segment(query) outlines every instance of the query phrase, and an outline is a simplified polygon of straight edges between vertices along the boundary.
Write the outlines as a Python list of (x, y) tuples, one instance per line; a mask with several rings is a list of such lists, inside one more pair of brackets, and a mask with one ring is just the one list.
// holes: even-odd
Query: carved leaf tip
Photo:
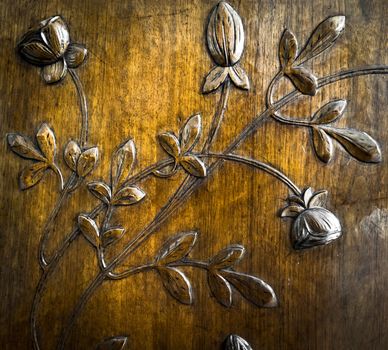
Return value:
[(230, 334), (226, 339), (224, 343), (224, 350), (252, 350), (252, 348), (248, 342), (243, 338), (235, 334)]

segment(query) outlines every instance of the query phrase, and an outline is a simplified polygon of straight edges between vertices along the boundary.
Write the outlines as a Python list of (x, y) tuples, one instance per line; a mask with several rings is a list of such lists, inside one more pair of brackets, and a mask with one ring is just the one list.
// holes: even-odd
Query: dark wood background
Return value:
[[(249, 252), (238, 269), (260, 276), (275, 289), (281, 304), (277, 309), (258, 309), (237, 296), (231, 309), (222, 308), (211, 296), (204, 273), (191, 269), (186, 270), (194, 285), (195, 301), (193, 306), (181, 305), (166, 294), (157, 275), (151, 272), (104, 284), (91, 299), (78, 321), (68, 345), (68, 349), (91, 349), (104, 338), (118, 334), (129, 334), (129, 349), (218, 349), (228, 333), (236, 333), (248, 340), (254, 349), (388, 349), (388, 243), (387, 156), (388, 152), (386, 107), (387, 79), (381, 76), (367, 76), (339, 82), (324, 88), (313, 98), (294, 105), (288, 110), (296, 116), (306, 115), (333, 97), (348, 99), (347, 112), (340, 125), (366, 131), (380, 143), (384, 161), (377, 165), (365, 165), (354, 160), (338, 148), (333, 162), (326, 167), (316, 159), (307, 130), (267, 122), (239, 148), (238, 153), (275, 164), (301, 186), (327, 189), (330, 194), (330, 208), (341, 218), (344, 236), (331, 245), (303, 252), (292, 251), (289, 240), (290, 221), (278, 219), (278, 210), (284, 206), (288, 191), (284, 186), (265, 174), (232, 164), (221, 166), (158, 231), (156, 235), (128, 262), (147, 261), (166, 238), (177, 232), (197, 228), (201, 235), (192, 255), (204, 260), (232, 242), (243, 244)], [(18, 189), (17, 173), (27, 164), (8, 149), (5, 136), (10, 131), (32, 136), (41, 122), (46, 121), (53, 127), (62, 148), (78, 132), (80, 119), (76, 92), (68, 76), (60, 85), (46, 86), (39, 77), (39, 70), (21, 60), (14, 51), (17, 39), (33, 22), (60, 13), (68, 22), (73, 40), (85, 44), (89, 51), (88, 62), (77, 70), (85, 86), (90, 108), (90, 144), (99, 145), (102, 160), (91, 178), (108, 178), (110, 153), (125, 139), (132, 135), (138, 148), (140, 168), (165, 157), (155, 139), (158, 132), (178, 129), (182, 121), (195, 112), (201, 112), (206, 133), (219, 95), (202, 96), (201, 82), (213, 64), (206, 50), (204, 33), (208, 14), (217, 1), (152, 1), (54, 0), (2, 0), (0, 6), (0, 117), (0, 175), (0, 348), (5, 349), (31, 349), (29, 321), (32, 298), (40, 273), (37, 257), (38, 244), (43, 225), (57, 198), (57, 178), (47, 175), (42, 183), (30, 190), (22, 192)], [(230, 2), (244, 20), (246, 45), (242, 63), (250, 78), (252, 89), (247, 93), (232, 88), (229, 107), (214, 149), (222, 150), (252, 118), (265, 108), (265, 90), (278, 67), (277, 50), (281, 32), (288, 26), (303, 43), (318, 23), (330, 15), (345, 14), (347, 19), (345, 33), (332, 50), (314, 61), (313, 70), (320, 77), (344, 69), (374, 64), (387, 64), (387, 1), (335, 0), (256, 1), (243, 0)], [(83, 239), (77, 239), (65, 255), (60, 267), (50, 279), (39, 316), (40, 333), (44, 349), (52, 349), (65, 320), (78, 297), (99, 270), (93, 250)], [(129, 230), (123, 244), (155, 214), (182, 180), (182, 175), (169, 180), (152, 179), (143, 184), (149, 194), (143, 205), (119, 210), (112, 220), (123, 225)], [(75, 226), (76, 213), (88, 211), (97, 203), (84, 187), (71, 197), (58, 219), (50, 250)]]

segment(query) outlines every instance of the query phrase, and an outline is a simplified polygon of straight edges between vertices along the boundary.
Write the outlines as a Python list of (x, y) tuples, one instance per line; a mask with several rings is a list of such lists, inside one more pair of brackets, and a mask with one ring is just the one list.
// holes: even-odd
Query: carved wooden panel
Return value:
[(181, 1), (19, 1), (3, 1), (0, 6), (2, 46), (0, 76), (2, 126), (1, 131), (1, 273), (0, 344), (3, 349), (382, 349), (388, 348), (387, 246), (388, 219), (387, 202), (387, 125), (384, 113), (387, 92), (386, 1), (241, 1), (237, 2)]

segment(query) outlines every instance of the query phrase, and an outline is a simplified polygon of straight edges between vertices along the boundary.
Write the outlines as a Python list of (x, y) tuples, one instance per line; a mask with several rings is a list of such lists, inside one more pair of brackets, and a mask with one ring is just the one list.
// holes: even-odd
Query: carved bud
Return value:
[(241, 19), (237, 12), (227, 3), (222, 1), (213, 9), (209, 19), (207, 30), (207, 43), (209, 51), (214, 61), (217, 65), (207, 74), (203, 87), (203, 92), (208, 93), (214, 91), (226, 82), (232, 81), (235, 86), (241, 89), (249, 90), (249, 80), (246, 72), (242, 69), (238, 63), (241, 58), (244, 48), (244, 30)]
[(226, 338), (225, 343), (224, 349), (227, 350), (252, 350), (252, 348), (248, 342), (244, 339), (241, 337), (237, 335), (231, 334)]
[(300, 250), (310, 248), (315, 246), (327, 244), (339, 238), (342, 234), (341, 225), (339, 219), (330, 211), (324, 208), (327, 196), (327, 191), (320, 191), (313, 193), (310, 187), (300, 196), (292, 196), (288, 198), (290, 205), (283, 209), (281, 217), (293, 217), (295, 220), (292, 227), (291, 234), (291, 241), (294, 249)]
[(59, 16), (54, 16), (40, 22), (38, 25), (30, 29), (21, 39), (18, 44), (18, 50), (20, 54), (25, 60), (34, 65), (43, 66), (42, 75), (44, 80), (48, 83), (54, 83), (59, 81), (66, 75), (67, 67), (74, 68), (78, 67), (84, 60), (87, 54), (87, 50), (83, 45), (71, 43), (68, 27), (64, 20)]
[(234, 65), (240, 60), (244, 47), (244, 31), (241, 18), (235, 10), (227, 3), (223, 1), (216, 5), (211, 14), (207, 30), (207, 43), (212, 57), (217, 64), (225, 67)]

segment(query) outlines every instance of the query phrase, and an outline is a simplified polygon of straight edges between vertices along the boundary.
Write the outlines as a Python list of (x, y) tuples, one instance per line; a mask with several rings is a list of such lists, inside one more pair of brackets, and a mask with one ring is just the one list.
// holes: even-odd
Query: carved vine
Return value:
[[(310, 187), (302, 191), (281, 171), (264, 162), (233, 153), (246, 138), (260, 127), (263, 121), (271, 118), (276, 122), (310, 129), (315, 152), (322, 162), (327, 163), (333, 158), (335, 140), (352, 156), (362, 162), (381, 162), (381, 153), (377, 142), (365, 132), (333, 126), (345, 112), (346, 101), (338, 99), (329, 101), (311, 116), (301, 119), (294, 119), (280, 113), (281, 109), (301, 96), (314, 96), (319, 89), (339, 80), (370, 74), (386, 74), (388, 70), (385, 66), (375, 66), (339, 72), (319, 79), (303, 64), (331, 48), (345, 29), (345, 16), (335, 16), (328, 18), (318, 25), (301, 50), (294, 34), (286, 28), (280, 40), (279, 51), (279, 70), (268, 87), (266, 97), (267, 109), (253, 119), (222, 153), (213, 153), (211, 148), (226, 111), (231, 86), (246, 90), (250, 87), (249, 79), (240, 62), (244, 49), (245, 38), (242, 20), (236, 11), (226, 2), (219, 2), (211, 12), (207, 28), (207, 46), (215, 65), (204, 80), (203, 93), (220, 92), (220, 98), (206, 136), (202, 132), (202, 116), (198, 114), (189, 117), (177, 134), (169, 132), (161, 133), (158, 138), (159, 144), (166, 153), (166, 158), (135, 172), (136, 149), (134, 141), (129, 138), (112, 154), (110, 179), (106, 182), (98, 180), (88, 182), (87, 188), (100, 202), (91, 212), (78, 214), (78, 224), (50, 257), (45, 251), (56, 217), (70, 193), (78, 189), (95, 168), (99, 155), (98, 148), (87, 143), (88, 129), (88, 109), (83, 87), (75, 69), (83, 62), (87, 54), (86, 47), (71, 41), (67, 25), (61, 16), (55, 16), (43, 21), (26, 33), (17, 45), (20, 55), (31, 64), (41, 67), (43, 80), (48, 83), (57, 83), (69, 72), (78, 93), (82, 118), (80, 136), (64, 146), (63, 157), (72, 174), (64, 183), (62, 172), (57, 164), (58, 148), (53, 130), (47, 123), (43, 123), (38, 130), (35, 143), (27, 137), (17, 133), (8, 134), (8, 143), (14, 153), (33, 162), (22, 171), (19, 178), (20, 188), (24, 190), (36, 185), (50, 169), (58, 176), (61, 185), (58, 200), (43, 230), (39, 247), (39, 258), (42, 274), (36, 290), (31, 313), (31, 330), (35, 350), (40, 349), (37, 315), (40, 301), (48, 279), (71, 243), (79, 237), (84, 237), (95, 250), (100, 270), (83, 294), (69, 317), (58, 342), (57, 349), (64, 349), (72, 328), (82, 309), (94, 292), (104, 281), (122, 279), (138, 273), (156, 271), (164, 287), (172, 297), (184, 304), (193, 304), (193, 292), (190, 280), (180, 267), (189, 267), (206, 270), (209, 288), (217, 301), (225, 307), (230, 307), (236, 291), (253, 304), (260, 307), (274, 307), (279, 304), (272, 287), (258, 277), (235, 270), (245, 251), (244, 246), (232, 244), (211, 257), (200, 260), (191, 259), (190, 254), (198, 238), (197, 232), (183, 232), (173, 235), (166, 241), (152, 261), (146, 261), (121, 271), (124, 260), (148, 240), (162, 224), (213, 172), (224, 161), (240, 164), (264, 171), (286, 185), (291, 193), (281, 216), (292, 218), (291, 242), (294, 249), (304, 249), (327, 244), (339, 238), (342, 233), (340, 221), (325, 205), (328, 192), (324, 190), (314, 192)], [(140, 205), (147, 192), (140, 183), (149, 176), (172, 177), (179, 171), (184, 171), (187, 175), (179, 187), (153, 219), (130, 240), (119, 254), (108, 261), (105, 254), (125, 233), (125, 226), (111, 226), (110, 218), (118, 206)], [(98, 344), (97, 349), (123, 349), (128, 341), (127, 336), (116, 336)], [(273, 96), (276, 85), (284, 78), (290, 80), (296, 90), (275, 101)], [(251, 349), (248, 343), (237, 335), (230, 335), (225, 344), (225, 349)]]

